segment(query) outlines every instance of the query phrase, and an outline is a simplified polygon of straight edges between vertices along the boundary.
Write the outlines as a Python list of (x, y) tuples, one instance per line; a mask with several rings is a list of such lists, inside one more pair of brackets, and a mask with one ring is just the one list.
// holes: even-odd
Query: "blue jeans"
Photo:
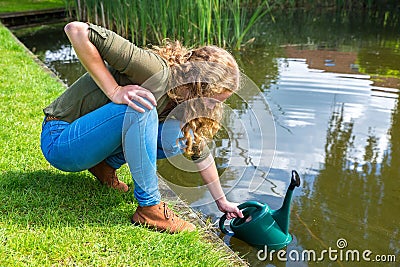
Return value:
[(140, 206), (150, 206), (160, 203), (160, 195), (158, 187), (158, 178), (156, 172), (156, 160), (162, 158), (173, 156), (182, 153), (182, 146), (178, 145), (176, 140), (182, 136), (180, 129), (180, 122), (176, 120), (169, 120), (159, 123), (156, 109), (148, 110), (142, 114), (124, 105), (110, 103), (83, 116), (71, 123), (59, 120), (43, 122), (41, 137), (41, 147), (43, 154), (49, 163), (58, 169), (69, 172), (74, 172), (86, 170), (105, 160), (112, 168), (119, 169), (123, 164), (128, 163), (135, 187), (134, 194)]

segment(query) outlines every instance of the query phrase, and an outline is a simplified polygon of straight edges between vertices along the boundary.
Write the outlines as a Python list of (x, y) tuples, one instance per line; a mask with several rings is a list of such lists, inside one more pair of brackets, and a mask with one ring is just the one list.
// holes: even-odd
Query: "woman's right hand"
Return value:
[(126, 104), (133, 109), (144, 114), (145, 110), (140, 106), (136, 104), (138, 103), (144, 107), (150, 110), (155, 106), (157, 106), (156, 100), (153, 94), (148, 90), (138, 85), (130, 85), (120, 86), (118, 85), (109, 97), (111, 101), (117, 104)]

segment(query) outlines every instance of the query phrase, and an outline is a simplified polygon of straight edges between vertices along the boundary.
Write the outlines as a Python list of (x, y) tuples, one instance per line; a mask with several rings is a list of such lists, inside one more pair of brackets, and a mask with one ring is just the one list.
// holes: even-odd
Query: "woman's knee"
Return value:
[(126, 110), (124, 119), (124, 123), (125, 125), (135, 123), (146, 122), (146, 124), (153, 123), (158, 123), (158, 117), (157, 110), (154, 108), (150, 110), (146, 108), (145, 112), (140, 112), (129, 107)]
[(181, 129), (181, 122), (173, 119), (169, 119), (159, 125), (158, 134), (158, 158), (162, 158), (174, 156), (183, 153), (183, 150), (186, 145), (184, 140), (180, 140), (183, 136)]

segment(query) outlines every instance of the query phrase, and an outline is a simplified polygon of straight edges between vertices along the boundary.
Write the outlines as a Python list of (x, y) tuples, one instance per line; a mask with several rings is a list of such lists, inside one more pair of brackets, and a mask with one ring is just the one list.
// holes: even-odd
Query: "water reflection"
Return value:
[(33, 28), (22, 29), (14, 32), (17, 37), (33, 52), (55, 73), (60, 77), (62, 81), (68, 85), (70, 85), (80, 76), (85, 73), (85, 70), (80, 63), (74, 50), (63, 30), (64, 23), (57, 24), (45, 25)]
[[(303, 233), (306, 227), (306, 234), (297, 235), (298, 241), (303, 247), (316, 249), (320, 251), (329, 247), (335, 247), (336, 240), (344, 237), (352, 248), (362, 250), (368, 249), (377, 254), (393, 253), (398, 255), (400, 246), (398, 218), (397, 212), (400, 211), (399, 195), (393, 192), (400, 191), (395, 183), (395, 175), (385, 175), (384, 170), (394, 167), (397, 172), (399, 167), (387, 163), (387, 159), (391, 157), (386, 145), (383, 151), (379, 146), (379, 139), (373, 130), (369, 130), (368, 134), (363, 140), (363, 147), (355, 145), (356, 135), (355, 127), (358, 121), (345, 121), (343, 104), (333, 112), (329, 122), (329, 126), (326, 134), (325, 157), (325, 163), (314, 180), (313, 185), (307, 184), (304, 196), (300, 197), (294, 208), (297, 221), (293, 226), (295, 233)], [(385, 155), (379, 159), (380, 152)], [(326, 228), (332, 229), (327, 232)]]
[[(293, 205), (292, 232), (296, 237), (295, 241), (288, 247), (288, 251), (310, 249), (320, 251), (329, 247), (336, 248), (336, 239), (345, 238), (353, 249), (369, 249), (377, 254), (389, 253), (398, 254), (400, 246), (399, 237), (400, 228), (397, 219), (400, 208), (399, 186), (395, 184), (395, 179), (399, 173), (399, 163), (393, 155), (393, 148), (398, 149), (399, 112), (398, 97), (398, 88), (379, 88), (373, 85), (369, 75), (332, 73), (309, 68), (306, 59), (294, 59), (282, 58), (276, 59), (279, 75), (265, 93), (275, 118), (277, 129), (277, 149), (273, 165), (268, 177), (275, 183), (289, 176), (285, 173), (292, 168), (300, 168), (304, 178), (303, 190)], [(256, 250), (245, 246), (236, 239), (227, 240), (233, 248), (247, 255), (253, 266), (266, 266), (265, 262), (261, 263), (255, 258)], [(273, 199), (267, 194), (254, 194), (248, 197), (269, 203), (274, 209), (280, 205), (280, 200)], [(285, 264), (273, 261), (277, 267)], [(276, 189), (276, 184), (269, 186)], [(277, 197), (282, 194), (275, 192)]]
[[(381, 88), (381, 92), (373, 84), (369, 75), (336, 73), (310, 68), (306, 59), (277, 58), (275, 66), (278, 66), (278, 75), (264, 94), (274, 115), (277, 135), (277, 148), (271, 170), (262, 173), (262, 165), (258, 174), (265, 182), (257, 191), (249, 193), (248, 183), (237, 183), (228, 196), (235, 200), (252, 199), (267, 203), (273, 208), (279, 207), (287, 184), (290, 170), (294, 168), (300, 169), (304, 179), (304, 185), (293, 206), (292, 223), (291, 231), (296, 237), (294, 242), (289, 246), (288, 251), (310, 249), (320, 251), (329, 247), (336, 248), (336, 240), (344, 237), (353, 248), (362, 250), (369, 249), (375, 253), (399, 253), (399, 227), (396, 221), (397, 213), (392, 211), (400, 211), (399, 200), (399, 187), (394, 184), (395, 178), (399, 171), (398, 163), (394, 163), (391, 151), (395, 137), (389, 127), (399, 115), (397, 100), (398, 92), (397, 88)], [(255, 256), (257, 251), (234, 238), (225, 237), (225, 241), (248, 258), (254, 266), (265, 266), (266, 262), (259, 262)], [(230, 188), (235, 181), (233, 177), (238, 177), (241, 169), (237, 167), (225, 169), (231, 179), (222, 181), (224, 188)], [(241, 149), (230, 140), (220, 136), (219, 142), (226, 145), (231, 141), (230, 148), (234, 155), (239, 155)], [(200, 207), (204, 213), (216, 218), (219, 214), (214, 206)], [(197, 195), (191, 195), (188, 201), (193, 204), (200, 198), (210, 198), (205, 190)], [(242, 169), (249, 168), (249, 164), (242, 160)], [(182, 174), (182, 179), (192, 179), (186, 174)], [(166, 177), (174, 178), (175, 172), (169, 175), (165, 173)], [(281, 267), (282, 263), (273, 261), (274, 265)], [(385, 175), (384, 170), (389, 173)]]
[[(214, 142), (214, 152), (224, 188), (229, 191), (228, 197), (234, 201), (241, 202), (252, 199), (267, 203), (274, 209), (280, 207), (287, 187), (292, 169), (297, 169), (303, 178), (302, 190), (296, 190), (293, 203), (290, 232), (295, 236), (287, 251), (313, 249), (319, 251), (328, 247), (336, 248), (337, 238), (345, 238), (351, 249), (368, 249), (377, 254), (396, 254), (399, 260), (400, 246), (400, 228), (397, 217), (400, 211), (400, 187), (395, 180), (400, 173), (400, 110), (398, 100), (400, 85), (400, 51), (399, 14), (378, 11), (373, 17), (368, 14), (362, 16), (304, 12), (276, 14), (276, 24), (266, 21), (257, 29), (259, 37), (253, 47), (234, 53), (243, 72), (255, 82), (261, 92), (247, 96), (245, 101), (237, 96), (231, 97), (227, 103), (231, 109), (225, 118), (224, 127)], [(19, 34), (28, 47), (36, 48), (36, 53), (70, 84), (83, 72), (81, 68), (67, 61), (76, 62), (68, 42), (57, 43), (65, 37), (60, 26), (55, 33), (44, 32), (47, 42), (37, 40), (30, 34)], [(242, 254), (254, 266), (313, 266), (317, 263), (283, 263), (276, 260), (261, 262), (256, 257), (256, 250), (236, 239), (220, 236), (234, 249)], [(164, 160), (158, 164), (163, 176), (174, 184), (193, 188), (203, 184), (197, 173), (185, 173), (171, 167), (168, 161)], [(203, 185), (193, 194), (180, 195), (215, 221), (221, 214), (211, 202), (211, 197)], [(261, 135), (255, 135), (252, 129), (254, 121), (248, 107), (273, 115), (275, 127), (265, 124)], [(273, 161), (252, 162), (252, 155), (259, 155), (255, 148), (261, 141), (268, 145), (263, 153), (271, 153), (272, 145), (276, 144)], [(253, 174), (257, 182), (257, 190), (250, 190), (253, 180)], [(324, 261), (324, 265), (350, 265)], [(276, 143), (270, 142), (276, 135)], [(238, 183), (237, 177), (244, 177)]]

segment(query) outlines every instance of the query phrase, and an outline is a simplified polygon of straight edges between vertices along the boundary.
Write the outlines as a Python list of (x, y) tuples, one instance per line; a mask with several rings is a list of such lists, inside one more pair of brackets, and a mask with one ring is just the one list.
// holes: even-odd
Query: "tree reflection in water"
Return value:
[(292, 226), (298, 240), (298, 245), (305, 249), (326, 250), (329, 246), (337, 250), (336, 241), (340, 238), (345, 238), (349, 245), (349, 249), (370, 250), (374, 253), (399, 254), (400, 250), (400, 226), (398, 222), (398, 215), (400, 211), (400, 187), (396, 179), (400, 173), (399, 157), (400, 153), (400, 107), (398, 103), (392, 114), (392, 125), (389, 132), (390, 138), (389, 148), (382, 154), (382, 160), (379, 160), (378, 139), (371, 128), (365, 142), (362, 160), (358, 160), (354, 155), (356, 153), (354, 145), (355, 133), (353, 133), (354, 121), (344, 122), (343, 105), (333, 111), (327, 131), (325, 150), (325, 161), (313, 183), (304, 184), (304, 195), (298, 198), (293, 208), (294, 213)]

